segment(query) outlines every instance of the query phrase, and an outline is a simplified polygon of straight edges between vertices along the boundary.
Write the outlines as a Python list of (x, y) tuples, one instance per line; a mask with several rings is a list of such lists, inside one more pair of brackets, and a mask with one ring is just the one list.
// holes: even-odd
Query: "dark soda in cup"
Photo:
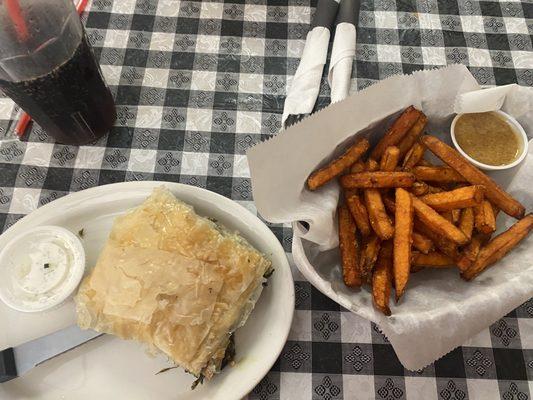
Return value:
[(98, 64), (95, 59), (78, 16), (71, 0), (0, 0), (0, 89), (11, 98), (59, 143), (79, 145), (91, 142), (107, 133), (115, 121), (116, 113), (113, 98), (103, 78)]

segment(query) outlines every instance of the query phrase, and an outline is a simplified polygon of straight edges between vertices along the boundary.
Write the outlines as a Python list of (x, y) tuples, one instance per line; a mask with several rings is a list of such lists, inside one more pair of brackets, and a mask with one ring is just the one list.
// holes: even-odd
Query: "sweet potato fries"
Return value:
[[(315, 190), (338, 177), (343, 193), (338, 211), (340, 249), (344, 282), (349, 287), (357, 287), (367, 283), (371, 285), (374, 306), (386, 315), (390, 315), (389, 298), (394, 286), (396, 303), (407, 291), (410, 274), (425, 269), (457, 268), (464, 280), (471, 280), (503, 257), (533, 230), (533, 213), (525, 216), (525, 207), (501, 188), (490, 178), (471, 164), (455, 150), (435, 137), (423, 134), (428, 117), (412, 106), (401, 113), (372, 150), (367, 139), (359, 139), (340, 157), (312, 174), (307, 181), (309, 190)], [(491, 239), (496, 228), (496, 217), (499, 210), (519, 220), (506, 231)], [(445, 165), (434, 165), (423, 158), (427, 149), (443, 161)]]
[(352, 146), (340, 157), (336, 159), (323, 168), (316, 171), (309, 177), (307, 182), (310, 190), (315, 190), (338, 176), (359, 159), (369, 148), (369, 142), (365, 139), (361, 139)]

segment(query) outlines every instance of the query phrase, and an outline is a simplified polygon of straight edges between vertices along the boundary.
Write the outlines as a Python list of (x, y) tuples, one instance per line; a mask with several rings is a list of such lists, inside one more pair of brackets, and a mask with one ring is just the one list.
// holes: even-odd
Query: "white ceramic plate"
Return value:
[[(229, 400), (242, 398), (265, 376), (282, 350), (290, 329), (294, 307), (294, 290), (291, 272), (284, 250), (272, 232), (254, 215), (233, 201), (207, 190), (175, 183), (149, 182), (130, 182), (102, 186), (71, 194), (46, 205), (21, 220), (0, 236), (0, 249), (15, 235), (31, 227), (42, 225), (60, 225), (75, 233), (82, 229), (88, 267), (94, 264), (110, 230), (114, 217), (142, 203), (155, 187), (165, 185), (180, 199), (194, 206), (195, 210), (201, 215), (215, 218), (230, 229), (238, 231), (254, 246), (272, 260), (275, 271), (246, 324), (236, 332), (236, 366), (228, 367), (211, 381), (190, 390), (194, 378), (179, 368), (158, 375), (154, 373), (170, 365), (164, 356), (150, 357), (140, 344), (106, 335), (53, 359), (34, 369), (24, 376), (0, 385), (0, 399), (111, 399), (218, 399)], [(74, 301), (70, 300), (58, 308), (42, 313), (28, 314), (15, 311), (0, 303), (0, 349), (16, 345), (50, 333), (75, 323)]]

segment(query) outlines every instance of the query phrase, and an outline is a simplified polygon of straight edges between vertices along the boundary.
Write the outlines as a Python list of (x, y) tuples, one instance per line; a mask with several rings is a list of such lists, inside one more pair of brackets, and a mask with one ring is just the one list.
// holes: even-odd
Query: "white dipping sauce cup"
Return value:
[(57, 306), (64, 302), (75, 290), (83, 277), (85, 269), (85, 253), (83, 245), (78, 237), (65, 228), (57, 226), (38, 226), (15, 237), (0, 251), (0, 300), (13, 309), (23, 312), (40, 312)]

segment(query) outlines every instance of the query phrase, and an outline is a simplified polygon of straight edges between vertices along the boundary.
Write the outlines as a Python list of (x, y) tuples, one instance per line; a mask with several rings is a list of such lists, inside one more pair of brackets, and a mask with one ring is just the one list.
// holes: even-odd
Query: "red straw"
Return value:
[[(23, 136), (26, 132), (27, 128), (31, 121), (31, 117), (27, 113), (23, 112), (15, 128), (15, 133), (19, 138)], [(81, 15), (84, 11), (88, 3), (88, 0), (80, 0), (77, 5), (76, 8), (78, 14)], [(7, 0), (8, 7), (8, 11), (13, 19), (10, 10), (10, 3), (15, 3), (19, 13), (18, 15), (20, 16), (20, 8), (18, 4), (17, 0)], [(23, 19), (21, 23), (24, 23)], [(26, 27), (24, 24), (24, 30)], [(27, 35), (27, 29), (26, 32)]]
[(17, 0), (6, 0), (7, 11), (14, 25), (18, 38), (21, 42), (25, 42), (28, 38), (29, 34), (24, 18), (23, 18), (20, 6)]
[(31, 118), (27, 113), (23, 112), (15, 128), (15, 133), (18, 137), (22, 137), (24, 134), (28, 126), (31, 121)]
[(88, 0), (80, 0), (77, 5), (76, 8), (79, 15), (81, 15), (84, 11), (88, 3)]

